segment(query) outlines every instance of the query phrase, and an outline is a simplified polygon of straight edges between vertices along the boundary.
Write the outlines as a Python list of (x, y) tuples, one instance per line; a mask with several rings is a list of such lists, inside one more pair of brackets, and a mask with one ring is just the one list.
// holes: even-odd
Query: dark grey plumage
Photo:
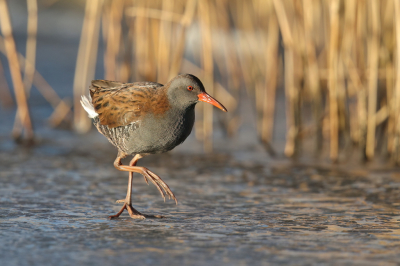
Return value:
[[(124, 84), (116, 82), (101, 80), (93, 81), (90, 90), (93, 104), (95, 111), (98, 115), (93, 118), (94, 125), (123, 155), (138, 154), (150, 154), (167, 152), (183, 142), (190, 134), (194, 124), (195, 114), (194, 110), (195, 104), (199, 101), (197, 95), (205, 90), (201, 81), (191, 75), (185, 74), (177, 77), (164, 86), (158, 83), (148, 82), (128, 83)], [(188, 86), (194, 87), (192, 91), (187, 90)]]
[[(112, 144), (118, 148), (118, 155), (113, 165), (119, 170), (129, 172), (129, 179), (127, 195), (125, 199), (117, 202), (124, 202), (122, 209), (115, 215), (109, 216), (110, 219), (119, 217), (126, 208), (132, 218), (145, 219), (144, 215), (134, 209), (131, 204), (132, 173), (136, 172), (142, 174), (146, 181), (151, 181), (157, 188), (163, 197), (168, 196), (177, 202), (176, 198), (166, 183), (157, 175), (144, 167), (136, 166), (137, 161), (144, 156), (150, 154), (167, 152), (183, 142), (191, 133), (195, 119), (194, 106), (200, 101), (210, 103), (226, 112), (226, 108), (205, 92), (204, 86), (198, 78), (189, 74), (184, 74), (176, 77), (165, 85), (152, 82), (122, 83), (114, 81), (100, 80), (92, 81), (89, 98), (82, 97), (81, 104), (93, 120), (94, 124), (100, 133), (104, 135)], [(123, 165), (121, 159), (128, 155), (135, 155), (129, 165)]]

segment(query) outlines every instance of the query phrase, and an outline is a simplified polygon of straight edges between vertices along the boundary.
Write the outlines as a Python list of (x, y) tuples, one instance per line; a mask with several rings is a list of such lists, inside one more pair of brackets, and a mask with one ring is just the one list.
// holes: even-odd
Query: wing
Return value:
[(123, 83), (105, 80), (93, 80), (90, 88), (90, 92), (92, 99), (92, 103), (96, 112), (99, 115), (100, 125), (106, 125), (110, 128), (125, 126), (140, 121), (146, 112), (151, 111), (154, 95), (159, 93), (157, 89), (163, 86), (162, 84), (151, 82)]

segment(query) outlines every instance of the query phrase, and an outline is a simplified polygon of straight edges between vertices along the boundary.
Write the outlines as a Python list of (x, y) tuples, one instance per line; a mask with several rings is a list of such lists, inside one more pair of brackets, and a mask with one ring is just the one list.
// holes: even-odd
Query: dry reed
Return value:
[(17, 111), (17, 115), (21, 123), (21, 127), (15, 127), (13, 131), (13, 137), (16, 139), (20, 139), (24, 129), (26, 140), (31, 141), (33, 140), (34, 134), (32, 127), (29, 110), (27, 102), (27, 98), (22, 79), (21, 72), (15, 42), (12, 33), (12, 29), (8, 6), (6, 0), (0, 0), (0, 20), (1, 32), (4, 37), (4, 42), (5, 50), (9, 65), (13, 86), (15, 92), (17, 105), (18, 107)]
[[(203, 141), (206, 151), (212, 150), (213, 126), (216, 120), (230, 136), (241, 126), (242, 116), (239, 107), (246, 92), (252, 100), (257, 117), (257, 130), (261, 141), (270, 153), (274, 153), (274, 127), (279, 121), (274, 120), (276, 108), (282, 101), (281, 90), (285, 97), (286, 119), (286, 144), (284, 150), (286, 156), (292, 157), (302, 152), (302, 143), (312, 143), (313, 150), (319, 154), (327, 146), (332, 162), (348, 156), (355, 146), (364, 158), (370, 160), (383, 153), (388, 154), (394, 162), (400, 163), (400, 15), (400, 3), (395, 0), (348, 1), (334, 0), (329, 1), (315, 0), (294, 1), (260, 0), (241, 1), (237, 0), (172, 1), (164, 0), (149, 1), (125, 0), (103, 1), (87, 0), (74, 82), (74, 126), (80, 133), (89, 130), (90, 122), (78, 104), (80, 95), (85, 93), (94, 74), (101, 23), (102, 39), (105, 45), (104, 56), (105, 78), (123, 81), (151, 80), (164, 83), (180, 72), (190, 72), (199, 76), (210, 93), (216, 95), (227, 105), (229, 112), (224, 118), (214, 114), (210, 105), (199, 106), (196, 128), (196, 137)], [(70, 111), (66, 101), (57, 99), (56, 109), (63, 117)], [(29, 65), (25, 65), (26, 87), (35, 79)], [(31, 39), (27, 60), (34, 62), (33, 49), (34, 45)], [(19, 106), (23, 105), (23, 96), (19, 95)]]
[(4, 69), (2, 64), (0, 61), (0, 101), (3, 106), (7, 108), (13, 106), (13, 102), (14, 103), (11, 95), (9, 87), (4, 74)]
[(95, 67), (96, 63), (100, 24), (100, 20), (103, 1), (101, 0), (87, 0), (85, 14), (78, 53), (78, 57), (76, 65), (73, 89), (74, 95), (74, 126), (77, 131), (82, 133), (87, 132), (90, 128), (91, 124), (85, 112), (81, 107), (80, 102), (80, 95), (85, 95), (89, 83), (94, 77)]
[[(387, 151), (395, 161), (400, 161), (400, 147), (399, 105), (396, 100), (400, 97), (398, 58), (400, 21), (394, 14), (399, 7), (397, 2), (392, 0), (376, 1), (325, 1), (317, 0), (291, 1), (263, 0), (241, 1), (190, 1), (186, 6), (184, 1), (170, 1), (164, 0), (145, 2), (121, 0), (110, 3), (114, 9), (105, 9), (103, 13), (113, 25), (103, 23), (104, 39), (106, 44), (105, 61), (106, 73), (115, 72), (110, 77), (128, 71), (124, 76), (136, 80), (148, 79), (164, 82), (181, 71), (193, 73), (200, 76), (209, 91), (218, 95), (222, 93), (228, 99), (234, 99), (227, 121), (220, 120), (225, 130), (231, 134), (240, 126), (240, 115), (236, 108), (240, 103), (240, 88), (245, 88), (247, 93), (253, 98), (257, 115), (257, 129), (261, 140), (272, 154), (275, 107), (280, 100), (276, 99), (277, 91), (283, 87), (286, 100), (286, 119), (287, 125), (285, 154), (290, 157), (300, 153), (303, 141), (312, 138), (314, 149), (318, 154), (324, 149), (324, 142), (328, 142), (331, 161), (336, 161), (354, 146), (359, 146), (366, 160), (374, 158), (378, 141), (386, 143)], [(196, 128), (196, 136), (204, 142), (206, 151), (212, 148), (213, 115), (210, 106), (202, 106)], [(129, 26), (124, 31), (118, 23), (125, 23)], [(127, 7), (125, 14), (120, 13), (123, 6)]]

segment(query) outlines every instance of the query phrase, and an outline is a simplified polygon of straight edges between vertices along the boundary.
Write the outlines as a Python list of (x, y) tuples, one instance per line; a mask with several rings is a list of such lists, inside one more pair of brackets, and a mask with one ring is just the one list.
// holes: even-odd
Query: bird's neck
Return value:
[(171, 112), (178, 114), (184, 114), (189, 112), (193, 112), (195, 107), (196, 103), (192, 103), (184, 105), (178, 102), (170, 102), (170, 108)]

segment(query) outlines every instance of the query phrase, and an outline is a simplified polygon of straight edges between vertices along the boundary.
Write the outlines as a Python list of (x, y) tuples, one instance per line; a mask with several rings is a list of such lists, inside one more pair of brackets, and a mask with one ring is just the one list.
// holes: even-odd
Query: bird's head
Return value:
[(212, 104), (227, 113), (227, 110), (222, 104), (212, 97), (206, 92), (202, 83), (196, 76), (189, 74), (181, 74), (174, 78), (167, 84), (168, 88), (167, 94), (171, 104), (185, 108), (195, 105), (197, 102), (201, 101)]

